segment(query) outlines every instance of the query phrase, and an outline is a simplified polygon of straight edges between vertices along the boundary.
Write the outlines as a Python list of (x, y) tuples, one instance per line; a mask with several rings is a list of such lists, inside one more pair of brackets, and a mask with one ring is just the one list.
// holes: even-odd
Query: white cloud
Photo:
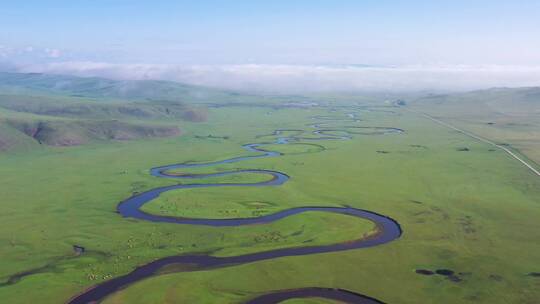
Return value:
[(4, 64), (8, 63), (14, 65), (21, 64), (42, 63), (55, 61), (63, 55), (61, 50), (54, 48), (41, 48), (30, 45), (23, 47), (12, 47), (0, 45), (0, 56), (5, 60)]
[(45, 53), (47, 57), (52, 58), (59, 58), (61, 55), (61, 51), (57, 49), (52, 49), (46, 48), (45, 50), (44, 48), (44, 53)]
[(540, 86), (540, 66), (509, 66), (495, 65), (473, 66), (424, 66), (378, 67), (346, 65), (274, 65), (254, 64), (232, 65), (192, 65), (188, 66), (143, 64), (115, 64), (95, 62), (56, 62), (44, 64), (35, 64), (18, 67), (20, 72), (37, 72), (61, 74), (70, 74), (80, 76), (97, 76), (116, 79), (153, 79), (168, 80), (201, 85), (241, 90), (260, 91), (298, 92), (307, 91), (350, 91), (373, 90), (413, 91), (418, 90), (468, 90), (497, 87)]
[(8, 58), (9, 55), (11, 51), (10, 50), (8, 47), (1, 45), (0, 46), (0, 57), (3, 58)]

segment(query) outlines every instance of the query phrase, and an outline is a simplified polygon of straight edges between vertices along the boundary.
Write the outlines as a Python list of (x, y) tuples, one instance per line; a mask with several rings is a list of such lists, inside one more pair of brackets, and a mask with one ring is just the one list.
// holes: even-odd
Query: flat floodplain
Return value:
[[(398, 240), (376, 247), (340, 252), (282, 258), (211, 270), (178, 273), (169, 268), (164, 274), (138, 282), (106, 299), (104, 303), (241, 303), (268, 291), (319, 286), (344, 289), (371, 296), (387, 303), (535, 303), (540, 296), (539, 278), (528, 274), (539, 272), (540, 246), (540, 180), (503, 152), (412, 113), (395, 108), (385, 112), (358, 106), (331, 111), (327, 108), (283, 109), (256, 107), (221, 107), (212, 109), (206, 123), (183, 123), (184, 135), (174, 138), (100, 144), (66, 148), (46, 148), (35, 151), (0, 156), (0, 180), (3, 190), (0, 239), (0, 298), (7, 303), (62, 303), (90, 287), (131, 271), (136, 267), (167, 256), (200, 253), (222, 256), (231, 256), (270, 249), (334, 243), (369, 235), (376, 229), (371, 222), (334, 214), (304, 213), (265, 225), (222, 228), (156, 223), (124, 218), (116, 212), (117, 204), (135, 193), (162, 186), (193, 181), (160, 179), (149, 175), (150, 168), (174, 163), (215, 161), (238, 156), (255, 155), (242, 149), (242, 144), (272, 141), (276, 137), (266, 136), (278, 129), (304, 130), (309, 138), (314, 116), (346, 117), (346, 113), (355, 112), (361, 121), (332, 121), (332, 128), (351, 126), (400, 128), (406, 132), (396, 134), (354, 134), (350, 140), (302, 141), (311, 145), (285, 146), (272, 144), (269, 149), (282, 152), (283, 156), (257, 159), (205, 168), (179, 170), (178, 174), (218, 172), (236, 169), (264, 169), (285, 172), (291, 179), (279, 187), (180, 190), (169, 192), (144, 206), (146, 212), (164, 215), (207, 218), (250, 217), (302, 206), (354, 207), (386, 215), (399, 222), (404, 233)], [(259, 182), (262, 176), (231, 175), (197, 180), (198, 183)], [(455, 275), (422, 275), (415, 271), (420, 269), (433, 271), (451, 269)], [(85, 251), (77, 256), (73, 245), (84, 247)]]

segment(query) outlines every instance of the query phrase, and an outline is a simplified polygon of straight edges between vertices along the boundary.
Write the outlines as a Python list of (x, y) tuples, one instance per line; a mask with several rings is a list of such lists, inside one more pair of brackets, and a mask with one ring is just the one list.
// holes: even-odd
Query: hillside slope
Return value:
[(83, 78), (67, 76), (36, 74), (0, 73), (0, 151), (20, 151), (45, 146), (70, 146), (98, 142), (105, 143), (112, 140), (128, 140), (157, 137), (176, 136), (181, 134), (180, 125), (184, 123), (205, 121), (207, 117), (206, 106), (201, 102), (194, 102), (190, 100), (206, 101), (206, 95), (218, 98), (230, 95), (221, 91), (159, 81), (118, 81), (99, 78)]
[(221, 90), (166, 81), (146, 80), (114, 80), (96, 77), (79, 77), (63, 75), (57, 75), (34, 73), (12, 73), (0, 72), (0, 91), (16, 94), (41, 93), (45, 93), (77, 97), (82, 97), (104, 99), (149, 101), (147, 100), (194, 102), (200, 102), (215, 101), (235, 98), (238, 94)]
[(517, 88), (513, 89), (503, 88), (484, 90), (457, 94), (437, 95), (429, 95), (410, 101), (409, 105), (416, 110), (429, 114), (463, 129), (491, 140), (499, 144), (507, 145), (523, 154), (537, 164), (540, 164), (540, 88)]

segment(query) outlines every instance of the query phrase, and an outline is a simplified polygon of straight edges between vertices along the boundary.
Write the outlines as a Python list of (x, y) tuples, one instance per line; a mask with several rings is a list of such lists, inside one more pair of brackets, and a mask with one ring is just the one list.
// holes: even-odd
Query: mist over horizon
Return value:
[(7, 3), (0, 7), (3, 25), (0, 29), (0, 71), (33, 72), (126, 79), (154, 79), (245, 91), (278, 92), (385, 91), (462, 91), (500, 87), (540, 86), (540, 33), (539, 2), (527, 0), (513, 2), (480, 0), (474, 2), (459, 0), (449, 3), (427, 2), (416, 0), (399, 3), (392, 1), (306, 1), (259, 3), (247, 1), (224, 2), (219, 0), (193, 2), (167, 1), (156, 3), (123, 0), (77, 3), (55, 0), (50, 2), (28, 1), (23, 4)]
[(125, 64), (83, 61), (68, 61), (38, 64), (0, 64), (0, 71), (8, 72), (56, 74), (83, 77), (99, 77), (120, 80), (161, 80), (210, 87), (251, 92), (274, 93), (360, 92), (373, 91), (409, 92), (424, 91), (444, 92), (477, 90), (504, 87), (531, 87), (540, 86), (540, 66), (468, 65), (443, 65), (379, 66), (363, 64), (354, 65), (348, 64), (308, 65), (274, 64), (183, 65), (153, 64)]

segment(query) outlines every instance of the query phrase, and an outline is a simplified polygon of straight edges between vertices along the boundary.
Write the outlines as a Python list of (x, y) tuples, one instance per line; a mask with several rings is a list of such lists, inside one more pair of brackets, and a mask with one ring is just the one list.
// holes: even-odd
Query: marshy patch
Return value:
[(527, 276), (540, 278), (540, 272), (529, 272), (527, 275)]
[(448, 269), (443, 269), (445, 268), (441, 269), (432, 270), (426, 269), (417, 269), (416, 268), (415, 273), (426, 276), (430, 276), (437, 275), (443, 276), (448, 280), (455, 283), (460, 282), (463, 280), (462, 275), (468, 275), (471, 273), (462, 273), (456, 274), (454, 270)]
[(474, 224), (471, 216), (464, 216), (466, 217), (459, 218), (458, 221), (463, 231), (467, 234), (471, 234), (476, 232), (476, 228)]
[(85, 247), (77, 245), (73, 245), (72, 247), (75, 254), (76, 255), (78, 256), (83, 254), (86, 250)]
[(443, 276), (445, 276), (449, 281), (457, 283), (462, 281), (463, 280), (462, 277), (460, 275), (464, 274), (465, 273), (458, 273), (461, 274), (459, 275), (455, 274), (456, 273), (452, 270), (448, 269), (438, 269), (434, 272), (437, 274)]
[(430, 276), (435, 274), (435, 272), (430, 270), (424, 269), (417, 269), (416, 268), (415, 273), (422, 275)]
[(462, 152), (467, 152), (471, 150), (467, 147), (460, 147), (456, 149), (457, 151)]
[(462, 280), (459, 276), (455, 275), (449, 275), (451, 276), (447, 276), (447, 279), (453, 282), (457, 283), (462, 281)]
[(380, 154), (389, 154), (390, 152), (389, 151), (381, 150), (377, 150), (376, 152)]
[(445, 211), (442, 209), (438, 207), (432, 206), (430, 209), (436, 213), (440, 215), (441, 219), (445, 220), (449, 220), (450, 218), (449, 214)]
[(454, 275), (455, 272), (453, 270), (447, 269), (439, 269), (435, 270), (435, 273), (439, 275), (445, 276), (449, 276)]
[(494, 281), (499, 282), (503, 280), (503, 277), (499, 275), (495, 274), (491, 274), (487, 277), (491, 280)]

